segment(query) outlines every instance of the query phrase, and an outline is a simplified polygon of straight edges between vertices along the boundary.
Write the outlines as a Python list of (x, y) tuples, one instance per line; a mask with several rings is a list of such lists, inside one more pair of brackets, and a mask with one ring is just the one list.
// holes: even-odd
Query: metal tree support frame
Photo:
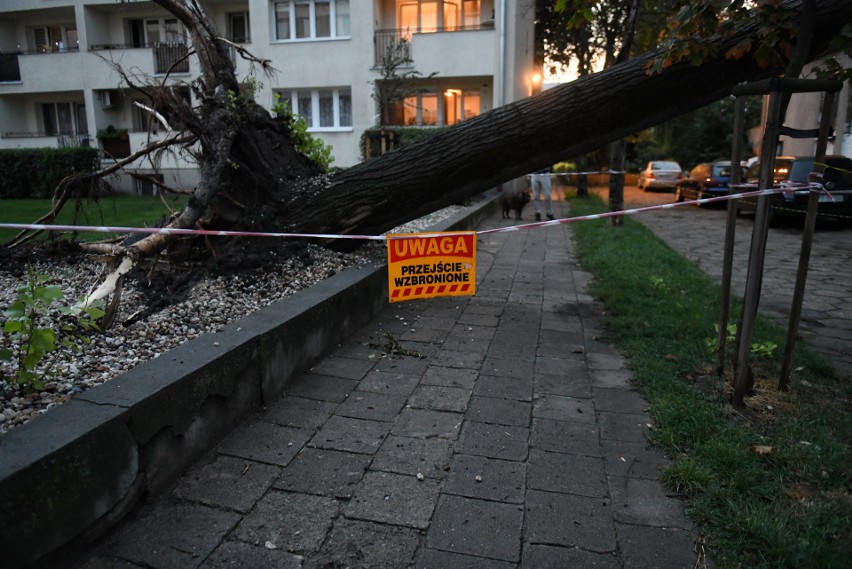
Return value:
[[(736, 86), (732, 93), (737, 97), (732, 154), (732, 165), (739, 164), (744, 104), (742, 97), (750, 95), (769, 95), (767, 120), (760, 156), (759, 190), (773, 187), (775, 154), (783, 120), (782, 111), (785, 107), (782, 101), (787, 94), (809, 92), (826, 92), (821, 111), (821, 118), (816, 153), (816, 163), (824, 159), (835, 96), (842, 87), (841, 81), (774, 78), (770, 80)], [(769, 196), (760, 196), (757, 203), (751, 243), (742, 312), (736, 336), (735, 376), (732, 403), (735, 407), (743, 407), (745, 394), (752, 386), (752, 375), (749, 360), (761, 288), (769, 219)], [(815, 226), (819, 191), (811, 190), (803, 233), (800, 257), (779, 384), (779, 390), (788, 387), (792, 354), (797, 334)], [(718, 340), (718, 370), (720, 375), (724, 370), (726, 331), (729, 309), (734, 240), (736, 219), (736, 200), (729, 200), (728, 207), (722, 285), (722, 296)], [(731, 188), (739, 181), (739, 168), (732, 168)]]

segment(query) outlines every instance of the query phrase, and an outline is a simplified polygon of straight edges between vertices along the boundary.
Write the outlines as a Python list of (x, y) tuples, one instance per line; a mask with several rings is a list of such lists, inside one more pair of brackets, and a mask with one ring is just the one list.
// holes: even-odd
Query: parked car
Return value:
[[(676, 200), (680, 202), (686, 200), (695, 200), (728, 195), (729, 191), (729, 183), (732, 171), (730, 160), (720, 160), (710, 163), (701, 163), (694, 167), (689, 173), (688, 177), (681, 180), (676, 187)], [(745, 169), (741, 167), (741, 179), (744, 179)]]
[[(774, 171), (774, 186), (783, 181), (804, 183), (811, 182), (820, 182), (828, 193), (820, 195), (817, 212), (821, 215), (852, 217), (852, 159), (841, 155), (827, 155), (824, 161), (824, 172), (820, 175), (814, 171), (814, 157), (798, 157), (786, 156), (776, 157)], [(806, 211), (810, 190), (803, 188), (770, 195), (769, 224), (776, 225), (780, 218), (801, 215)], [(748, 169), (744, 181), (750, 183), (758, 183), (761, 163), (757, 162)], [(757, 198), (745, 198), (738, 201), (737, 211), (755, 211)]]
[(681, 167), (677, 162), (671, 161), (650, 161), (645, 168), (639, 173), (638, 180), (638, 188), (643, 191), (651, 189), (675, 189), (678, 183), (683, 177), (683, 172)]

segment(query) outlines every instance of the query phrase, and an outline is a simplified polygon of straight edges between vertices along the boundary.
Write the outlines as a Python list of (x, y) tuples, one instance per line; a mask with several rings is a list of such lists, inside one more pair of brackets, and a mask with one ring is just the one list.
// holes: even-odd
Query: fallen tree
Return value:
[[(187, 206), (169, 221), (169, 227), (184, 228), (377, 234), (566, 157), (581, 154), (729, 95), (734, 84), (779, 74), (784, 66), (761, 67), (753, 57), (727, 58), (725, 54), (761, 32), (757, 22), (750, 22), (717, 41), (717, 55), (698, 65), (682, 59), (656, 72), (648, 71), (663, 54), (659, 51), (646, 53), (592, 75), (496, 109), (442, 131), (425, 140), (330, 176), (293, 148), (287, 121), (278, 120), (241, 90), (228, 52), (234, 45), (220, 37), (196, 0), (153, 0), (180, 19), (191, 35), (194, 55), (200, 60), (201, 76), (191, 85), (199, 105), (195, 107), (166, 86), (132, 86), (150, 95), (160, 116), (177, 117), (172, 146), (197, 154), (201, 176)], [(82, 246), (95, 252), (114, 256), (116, 267), (124, 257), (135, 263), (166, 251), (194, 259), (227, 255), (238, 240), (189, 239), (156, 233), (136, 241)], [(811, 59), (821, 55), (849, 17), (849, 4), (843, 0), (818, 0), (813, 13), (815, 31), (809, 52)], [(784, 6), (796, 18), (801, 17), (803, 2), (791, 1)], [(269, 62), (254, 60), (263, 68)]]

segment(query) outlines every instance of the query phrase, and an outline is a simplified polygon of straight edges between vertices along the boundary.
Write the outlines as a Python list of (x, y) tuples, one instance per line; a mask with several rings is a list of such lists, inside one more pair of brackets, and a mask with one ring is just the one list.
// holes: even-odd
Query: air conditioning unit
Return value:
[(118, 104), (118, 93), (114, 91), (106, 90), (97, 92), (99, 96), (102, 109), (103, 108), (110, 108)]

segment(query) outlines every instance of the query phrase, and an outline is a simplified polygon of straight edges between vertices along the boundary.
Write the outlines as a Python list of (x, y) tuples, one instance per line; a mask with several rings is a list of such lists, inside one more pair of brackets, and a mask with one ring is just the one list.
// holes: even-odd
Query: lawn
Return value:
[[(682, 258), (637, 221), (627, 217), (623, 228), (612, 228), (606, 219), (574, 225), (581, 266), (595, 275), (591, 293), (606, 304), (607, 334), (628, 358), (637, 386), (649, 401), (655, 424), (651, 441), (665, 450), (674, 461), (663, 473), (663, 484), (686, 499), (687, 512), (699, 527), (710, 557), (718, 568), (816, 568), (847, 567), (852, 546), (852, 455), (849, 445), (852, 440), (852, 386), (836, 377), (830, 367), (806, 345), (799, 345), (793, 359), (796, 371), (791, 391), (779, 395), (775, 387), (782, 349), (785, 331), (765, 319), (759, 320), (752, 349), (757, 391), (743, 411), (731, 409), (725, 379), (713, 376), (715, 328), (721, 288), (696, 266)], [(573, 216), (606, 211), (602, 201), (594, 197), (571, 200)], [(736, 322), (739, 306), (735, 306), (731, 322)], [(686, 294), (696, 290), (706, 291), (703, 295)]]
[[(152, 226), (158, 223), (162, 216), (168, 216), (169, 210), (158, 197), (118, 195), (100, 198), (97, 202), (85, 202), (79, 212), (75, 214), (74, 203), (68, 203), (54, 223), (62, 225), (105, 225), (127, 227), (139, 227)], [(6, 199), (0, 201), (0, 223), (32, 223), (51, 209), (51, 200), (40, 200)], [(78, 234), (80, 240), (95, 240), (107, 238), (110, 234), (86, 232)], [(6, 242), (17, 234), (18, 230), (0, 228), (0, 243)], [(166, 200), (170, 207), (181, 207), (185, 201), (183, 197), (176, 206), (174, 201), (170, 199)]]

